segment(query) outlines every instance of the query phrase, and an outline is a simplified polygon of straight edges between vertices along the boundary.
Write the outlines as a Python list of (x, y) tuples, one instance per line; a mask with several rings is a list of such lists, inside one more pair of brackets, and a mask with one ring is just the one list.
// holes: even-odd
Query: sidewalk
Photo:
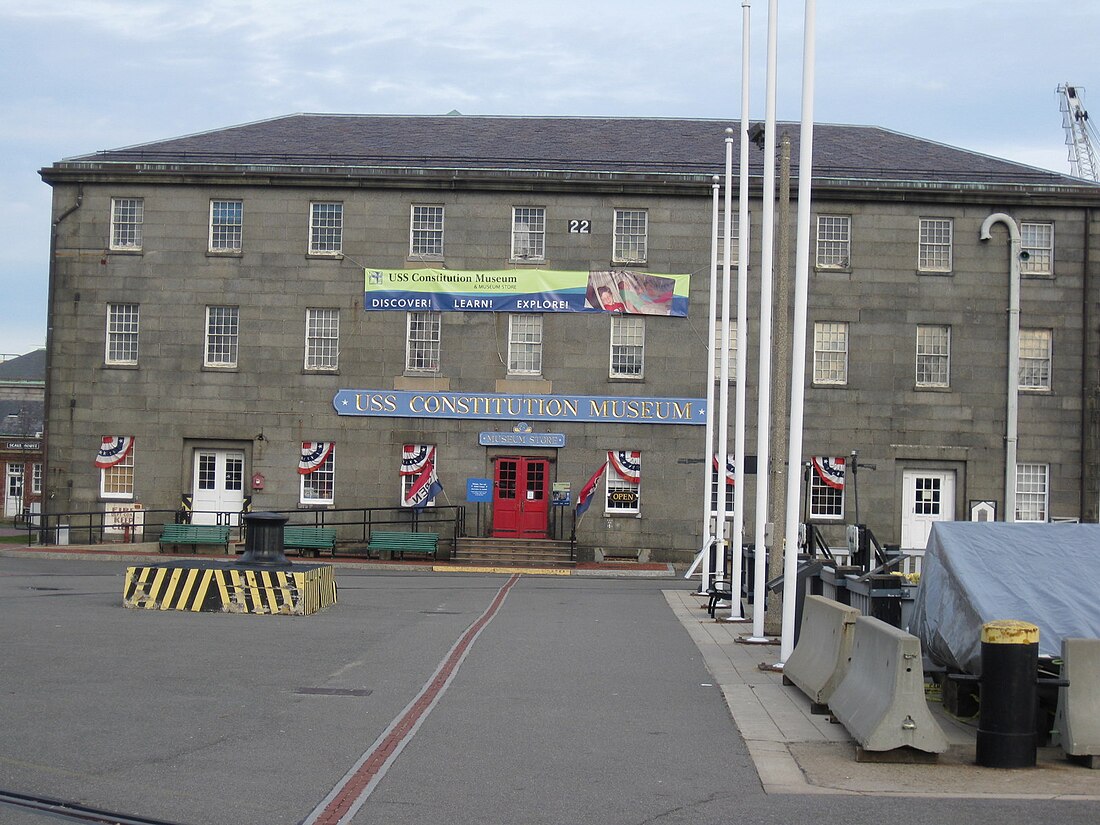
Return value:
[(855, 744), (842, 725), (828, 722), (829, 716), (811, 714), (809, 699), (796, 687), (782, 685), (782, 673), (759, 668), (777, 663), (780, 651), (778, 640), (771, 644), (744, 643), (738, 639), (751, 636), (751, 624), (712, 620), (704, 609), (706, 600), (685, 589), (663, 591), (667, 601), (701, 652), (707, 666), (719, 686), (753, 760), (765, 792), (780, 794), (846, 794), (951, 798), (997, 798), (1085, 800), (1100, 801), (1100, 773), (1070, 762), (1059, 747), (1039, 748), (1036, 768), (998, 769), (976, 766), (974, 762), (977, 722), (965, 723), (947, 714), (937, 702), (929, 703), (950, 744), (950, 750), (932, 765), (865, 763), (855, 762)]

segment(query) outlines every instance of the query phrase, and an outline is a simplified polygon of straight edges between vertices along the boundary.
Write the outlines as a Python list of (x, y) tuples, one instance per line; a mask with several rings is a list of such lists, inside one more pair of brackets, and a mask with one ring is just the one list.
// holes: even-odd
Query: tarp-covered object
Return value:
[(1015, 524), (999, 522), (947, 522), (934, 524), (922, 564), (921, 577), (909, 623), (909, 632), (921, 639), (926, 654), (937, 664), (975, 675), (980, 674), (981, 633), (984, 623), (1007, 618), (1029, 622), (1039, 627), (1040, 656), (1059, 657), (1062, 637), (1100, 638), (1100, 524)]

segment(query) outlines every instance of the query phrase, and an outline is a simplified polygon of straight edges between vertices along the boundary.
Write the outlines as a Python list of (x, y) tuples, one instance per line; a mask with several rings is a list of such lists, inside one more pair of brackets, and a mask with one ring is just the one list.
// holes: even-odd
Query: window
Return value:
[(814, 363), (813, 384), (842, 385), (847, 384), (848, 324), (844, 322), (816, 322), (814, 326)]
[(206, 333), (204, 366), (210, 367), (231, 368), (237, 366), (239, 329), (239, 307), (209, 306), (206, 312)]
[(639, 317), (621, 316), (611, 316), (611, 325), (610, 377), (622, 378), (643, 378), (644, 348), (644, 319)]
[[(728, 370), (728, 381), (736, 381), (737, 332), (737, 320), (731, 317), (729, 335)], [(716, 318), (713, 341), (714, 373), (716, 382), (721, 380), (721, 353), (722, 331), (723, 324), (721, 318)]]
[(1054, 224), (1047, 222), (1022, 222), (1020, 226), (1021, 234), (1021, 252), (1027, 255), (1025, 260), (1021, 254), (1020, 272), (1025, 275), (1053, 275)]
[(516, 314), (509, 317), (508, 370), (510, 374), (529, 375), (540, 375), (542, 371), (542, 341), (543, 319), (540, 314)]
[(844, 518), (844, 508), (843, 459), (815, 457), (811, 462), (810, 471), (809, 515), (811, 519), (828, 519), (839, 520)]
[(338, 369), (339, 351), (339, 310), (326, 308), (308, 308), (306, 314), (305, 370), (334, 370)]
[(922, 272), (950, 272), (952, 267), (952, 219), (921, 218), (919, 228), (919, 247), (918, 270)]
[(242, 248), (243, 204), (240, 200), (228, 201), (213, 200), (210, 205), (210, 225), (209, 252), (240, 252)]
[(101, 496), (105, 498), (132, 498), (134, 494), (135, 447), (131, 445), (122, 459), (111, 466), (101, 469), (101, 484), (100, 488)]
[(1051, 390), (1052, 341), (1052, 329), (1020, 329), (1019, 388), (1029, 390)]
[(329, 444), (327, 454), (322, 461), (307, 473), (300, 473), (300, 504), (306, 505), (315, 504), (334, 504), (335, 456), (335, 445)]
[(1016, 487), (1015, 520), (1019, 522), (1046, 522), (1048, 518), (1048, 497), (1049, 465), (1018, 463), (1016, 467)]
[(105, 362), (111, 365), (136, 365), (138, 360), (139, 304), (107, 304), (107, 320)]
[(443, 257), (444, 231), (444, 207), (440, 205), (413, 205), (410, 226), (410, 258), (439, 258)]
[(816, 267), (820, 269), (848, 269), (850, 265), (851, 221), (850, 216), (837, 216), (819, 215), (817, 225)]
[[(710, 504), (712, 516), (717, 517), (719, 508), (719, 474), (717, 468), (717, 456), (711, 468), (711, 499)], [(725, 511), (728, 515), (733, 513), (735, 500), (733, 483), (729, 480), (734, 476), (730, 470), (733, 464), (733, 460), (731, 456), (728, 460), (727, 479), (724, 485), (725, 489)]]
[(143, 238), (142, 234), (144, 203), (142, 198), (112, 198), (110, 249), (124, 251), (138, 251), (142, 249)]
[(606, 488), (605, 515), (636, 515), (640, 513), (640, 478), (641, 464), (640, 453), (636, 451), (610, 451), (608, 455), (608, 461), (605, 473)]
[(614, 215), (614, 232), (613, 261), (621, 263), (644, 263), (647, 259), (647, 236), (648, 214), (646, 210), (616, 209)]
[(38, 495), (42, 493), (43, 465), (40, 463), (32, 463), (32, 494)]
[[(737, 264), (739, 260), (739, 224), (740, 216), (739, 212), (734, 212), (731, 216), (731, 265)], [(719, 266), (724, 266), (724, 244), (725, 230), (724, 209), (719, 209), (717, 237), (718, 241), (717, 260)]]
[(7, 462), (6, 483), (6, 497), (9, 502), (16, 503), (21, 508), (24, 498), (24, 477), (25, 469), (23, 463)]
[(407, 312), (406, 359), (406, 370), (414, 372), (439, 372), (440, 365), (441, 313), (433, 311)]
[(512, 245), (511, 256), (513, 260), (536, 261), (543, 261), (545, 257), (545, 207), (513, 207), (512, 225)]
[(950, 347), (950, 327), (939, 325), (919, 325), (917, 329), (916, 352), (916, 371), (915, 382), (917, 387), (949, 387)]
[(334, 256), (342, 253), (343, 204), (336, 202), (313, 202), (311, 208), (309, 254)]

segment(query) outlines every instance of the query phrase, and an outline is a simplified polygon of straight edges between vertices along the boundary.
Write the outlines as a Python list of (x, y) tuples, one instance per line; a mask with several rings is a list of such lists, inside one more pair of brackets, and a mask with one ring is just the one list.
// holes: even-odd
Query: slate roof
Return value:
[(34, 437), (43, 431), (44, 413), (44, 402), (31, 400), (0, 400), (0, 436), (5, 437), (13, 436)]
[[(368, 169), (504, 170), (691, 176), (721, 174), (724, 169), (726, 127), (734, 127), (734, 164), (738, 164), (738, 122), (694, 119), (541, 117), (417, 116), (294, 114), (212, 131), (69, 158), (54, 165), (53, 169), (77, 169), (89, 164), (152, 164), (233, 166), (359, 168), (358, 174), (369, 174)], [(999, 183), (1029, 186), (1092, 186), (1079, 179), (872, 126), (816, 124), (814, 138), (814, 177), (820, 179), (946, 183)], [(799, 124), (780, 123), (777, 132), (791, 134), (793, 163), (797, 166)], [(763, 151), (750, 146), (750, 175), (762, 175)], [(48, 181), (50, 168), (42, 171)]]
[(45, 349), (39, 349), (0, 363), (0, 382), (9, 382), (14, 381), (22, 383), (31, 382), (45, 383), (45, 360), (46, 353)]

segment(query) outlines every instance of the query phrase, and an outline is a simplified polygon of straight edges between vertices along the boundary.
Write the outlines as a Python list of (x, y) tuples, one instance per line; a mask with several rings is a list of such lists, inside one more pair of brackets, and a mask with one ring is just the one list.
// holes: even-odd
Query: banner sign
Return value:
[(396, 417), (486, 420), (519, 419), (572, 423), (615, 423), (705, 425), (706, 405), (704, 398), (669, 398), (602, 396), (533, 395), (341, 389), (333, 398), (335, 412), (340, 416)]
[(565, 434), (549, 433), (521, 432), (479, 432), (479, 446), (507, 446), (540, 447), (561, 448), (565, 446), (566, 438)]
[(616, 312), (630, 314), (686, 317), (688, 313), (689, 274), (653, 274), (627, 270), (575, 271), (527, 270), (366, 269), (363, 308), (367, 311), (507, 312)]

